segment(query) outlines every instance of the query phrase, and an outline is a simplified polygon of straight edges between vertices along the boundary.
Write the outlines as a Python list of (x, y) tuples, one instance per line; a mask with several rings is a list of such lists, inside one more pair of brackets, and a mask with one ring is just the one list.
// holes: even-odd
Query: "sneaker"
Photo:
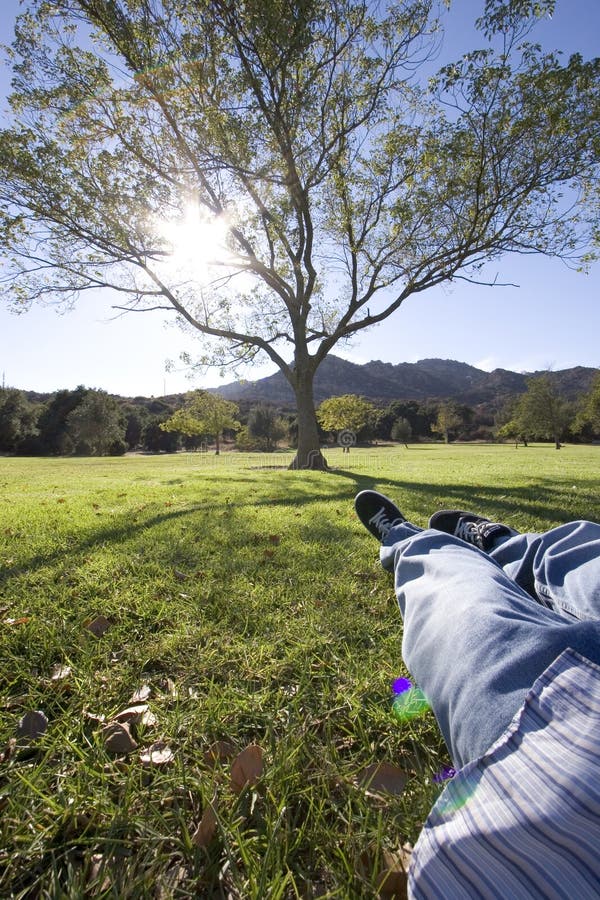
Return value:
[(369, 490), (365, 490), (356, 495), (354, 503), (357, 515), (363, 525), (381, 542), (385, 540), (391, 528), (406, 521), (405, 517), (391, 500), (379, 492)]
[(429, 521), (429, 527), (441, 531), (454, 535), (464, 541), (473, 545), (486, 552), (491, 551), (498, 537), (509, 536), (514, 533), (509, 527), (500, 523), (494, 523), (489, 519), (469, 512), (458, 510), (440, 510), (432, 515)]

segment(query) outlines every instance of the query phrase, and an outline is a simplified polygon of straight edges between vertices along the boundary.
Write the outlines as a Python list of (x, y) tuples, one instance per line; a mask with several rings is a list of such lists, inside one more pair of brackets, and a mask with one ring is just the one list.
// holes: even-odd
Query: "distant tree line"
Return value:
[[(26, 455), (118, 456), (130, 451), (173, 453), (179, 450), (218, 449), (222, 441), (242, 451), (268, 451), (297, 445), (297, 422), (294, 410), (281, 410), (268, 403), (234, 404), (213, 392), (195, 391), (185, 396), (125, 399), (112, 396), (104, 391), (80, 386), (73, 390), (62, 390), (38, 400), (15, 388), (0, 388), (0, 453)], [(537, 440), (551, 440), (558, 449), (563, 441), (592, 441), (600, 437), (600, 371), (588, 392), (571, 402), (560, 395), (548, 374), (529, 378), (526, 393), (501, 399), (495, 405), (483, 404), (473, 407), (448, 400), (398, 400), (379, 406), (353, 394), (329, 398), (320, 405), (318, 412), (321, 441), (334, 443), (341, 430), (354, 431), (358, 443), (393, 441), (405, 444), (421, 441), (514, 440), (517, 444)]]
[(214, 393), (195, 391), (186, 397), (121, 399), (110, 395), (104, 391), (79, 386), (74, 390), (61, 390), (44, 399), (32, 399), (23, 391), (13, 388), (0, 388), (0, 453), (50, 456), (54, 455), (117, 456), (129, 451), (158, 452), (205, 449), (219, 443), (221, 439), (247, 450), (273, 450), (281, 442), (294, 446), (297, 430), (294, 413), (283, 414), (268, 404), (258, 404), (244, 411), (237, 422), (237, 405), (224, 400)]

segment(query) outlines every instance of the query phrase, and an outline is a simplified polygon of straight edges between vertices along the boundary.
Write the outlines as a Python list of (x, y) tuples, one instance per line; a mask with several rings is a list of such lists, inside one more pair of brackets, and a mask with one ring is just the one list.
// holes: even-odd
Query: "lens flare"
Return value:
[(433, 774), (433, 779), (434, 783), (440, 784), (444, 783), (456, 775), (456, 771), (453, 767), (449, 766), (443, 766), (438, 773)]
[(392, 705), (393, 715), (400, 721), (407, 721), (422, 715), (431, 708), (425, 696), (419, 688), (413, 685), (409, 678), (399, 677), (392, 682), (392, 690), (394, 694)]

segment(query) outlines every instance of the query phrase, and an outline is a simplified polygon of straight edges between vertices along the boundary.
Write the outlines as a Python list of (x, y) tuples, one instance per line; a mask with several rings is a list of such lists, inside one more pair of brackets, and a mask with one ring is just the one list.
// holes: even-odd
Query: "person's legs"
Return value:
[[(396, 593), (404, 622), (402, 655), (414, 679), (429, 700), (456, 766), (460, 766), (484, 753), (508, 726), (536, 679), (568, 646), (600, 665), (600, 622), (580, 621), (568, 618), (536, 602), (501, 569), (500, 562), (455, 537), (433, 529), (423, 531), (406, 522), (391, 529), (380, 552), (383, 567), (394, 571)], [(552, 570), (536, 557), (538, 578)], [(493, 554), (499, 556), (511, 539)], [(517, 553), (511, 563), (505, 551), (506, 563), (515, 565)]]
[(490, 554), (516, 583), (542, 604), (570, 618), (589, 619), (600, 619), (600, 525), (589, 521), (577, 521), (564, 524), (541, 534), (535, 533), (520, 534), (505, 524), (493, 522), (474, 513), (457, 510), (439, 510), (430, 517), (429, 527), (457, 536)]
[(572, 619), (600, 619), (600, 524), (584, 521), (576, 521), (559, 526), (542, 534), (517, 534), (498, 544), (489, 554), (517, 584), (543, 604)]

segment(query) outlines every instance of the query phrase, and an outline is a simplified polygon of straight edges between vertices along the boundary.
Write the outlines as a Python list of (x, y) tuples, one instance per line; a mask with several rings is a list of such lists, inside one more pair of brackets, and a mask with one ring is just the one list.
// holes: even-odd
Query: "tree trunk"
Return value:
[(293, 386), (296, 395), (298, 430), (298, 444), (296, 456), (290, 465), (290, 469), (302, 469), (323, 470), (328, 468), (327, 463), (320, 450), (320, 444), (313, 392), (314, 371), (309, 373), (299, 372)]

